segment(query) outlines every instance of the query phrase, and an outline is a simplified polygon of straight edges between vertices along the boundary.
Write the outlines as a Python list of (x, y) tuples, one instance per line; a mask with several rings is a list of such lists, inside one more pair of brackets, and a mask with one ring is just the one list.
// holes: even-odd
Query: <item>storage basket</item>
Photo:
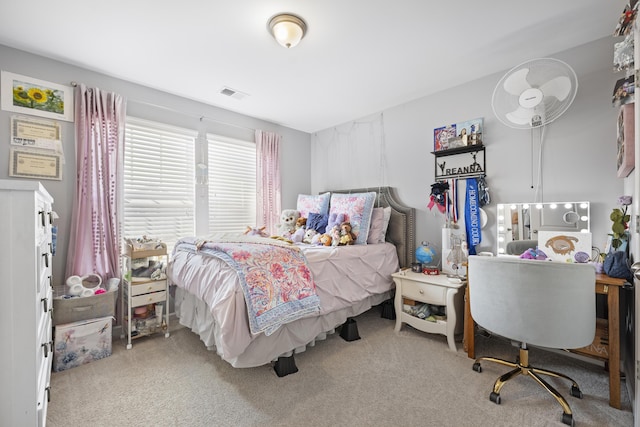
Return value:
[(53, 303), (53, 326), (80, 321), (108, 316), (115, 317), (115, 306), (118, 292), (117, 289), (111, 291), (96, 295), (66, 299), (62, 298), (54, 298)]

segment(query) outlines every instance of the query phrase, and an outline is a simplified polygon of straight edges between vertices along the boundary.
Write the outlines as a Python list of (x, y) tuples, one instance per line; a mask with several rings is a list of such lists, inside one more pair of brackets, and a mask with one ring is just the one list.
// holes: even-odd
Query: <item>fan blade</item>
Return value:
[(564, 76), (559, 76), (541, 85), (540, 89), (543, 93), (545, 97), (550, 96), (554, 96), (560, 101), (564, 101), (571, 91), (571, 81), (568, 77)]
[(531, 87), (526, 78), (529, 72), (529, 68), (523, 68), (516, 71), (509, 75), (504, 81), (503, 86), (505, 90), (509, 93), (513, 95), (519, 96), (523, 91)]
[(516, 124), (521, 125), (531, 124), (531, 120), (535, 112), (535, 109), (527, 109), (522, 107), (518, 107), (517, 109), (512, 112), (506, 114), (506, 118), (511, 122)]

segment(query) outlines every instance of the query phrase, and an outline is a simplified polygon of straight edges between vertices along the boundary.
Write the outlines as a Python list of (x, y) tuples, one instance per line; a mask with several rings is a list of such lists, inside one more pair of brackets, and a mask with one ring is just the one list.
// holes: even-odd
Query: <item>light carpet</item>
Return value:
[[(459, 342), (457, 353), (449, 350), (444, 336), (423, 333), (405, 325), (399, 333), (394, 332), (395, 321), (382, 318), (377, 307), (356, 318), (361, 340), (346, 342), (336, 333), (295, 357), (299, 373), (278, 378), (271, 366), (243, 369), (235, 369), (213, 352), (207, 350), (195, 334), (184, 328), (173, 330), (169, 339), (160, 334), (135, 341), (131, 350), (126, 350), (124, 340), (114, 339), (112, 356), (69, 370), (52, 374), (48, 426), (418, 426), (561, 426), (562, 409), (554, 399), (531, 379), (522, 376), (508, 382), (501, 391), (501, 405), (490, 402), (489, 397), (495, 379), (510, 369), (486, 361), (480, 374), (472, 370), (473, 360), (468, 359)], [(633, 426), (633, 416), (625, 384), (622, 384), (622, 410), (608, 406), (608, 375), (600, 366), (568, 356), (531, 348), (529, 361), (532, 365), (562, 372), (576, 379), (584, 394), (583, 400), (570, 396), (568, 383), (554, 378), (548, 380), (569, 401), (577, 426)], [(477, 335), (476, 356), (488, 355), (515, 360), (518, 349), (502, 338)]]

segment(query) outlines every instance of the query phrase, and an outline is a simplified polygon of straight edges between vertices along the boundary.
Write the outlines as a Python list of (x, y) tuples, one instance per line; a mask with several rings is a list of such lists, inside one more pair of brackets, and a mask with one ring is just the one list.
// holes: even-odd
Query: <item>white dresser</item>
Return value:
[(44, 426), (46, 422), (47, 408), (50, 395), (50, 379), (53, 356), (52, 327), (52, 198), (39, 182), (23, 180), (0, 180), (0, 388), (0, 425), (15, 426)]

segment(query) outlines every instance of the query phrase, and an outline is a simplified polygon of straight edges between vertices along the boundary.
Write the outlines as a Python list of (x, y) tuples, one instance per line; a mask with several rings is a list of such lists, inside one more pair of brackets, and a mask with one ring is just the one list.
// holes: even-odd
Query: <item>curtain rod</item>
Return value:
[[(169, 107), (157, 104), (150, 103), (150, 102), (127, 98), (127, 102), (132, 102), (137, 104), (149, 106), (154, 108), (163, 109), (175, 113), (180, 114), (184, 116), (196, 118), (202, 121), (206, 120), (211, 122), (234, 127), (255, 132), (256, 129), (232, 123), (223, 121), (202, 115), (198, 115), (186, 113)], [(77, 87), (79, 83), (72, 81), (70, 86)]]

